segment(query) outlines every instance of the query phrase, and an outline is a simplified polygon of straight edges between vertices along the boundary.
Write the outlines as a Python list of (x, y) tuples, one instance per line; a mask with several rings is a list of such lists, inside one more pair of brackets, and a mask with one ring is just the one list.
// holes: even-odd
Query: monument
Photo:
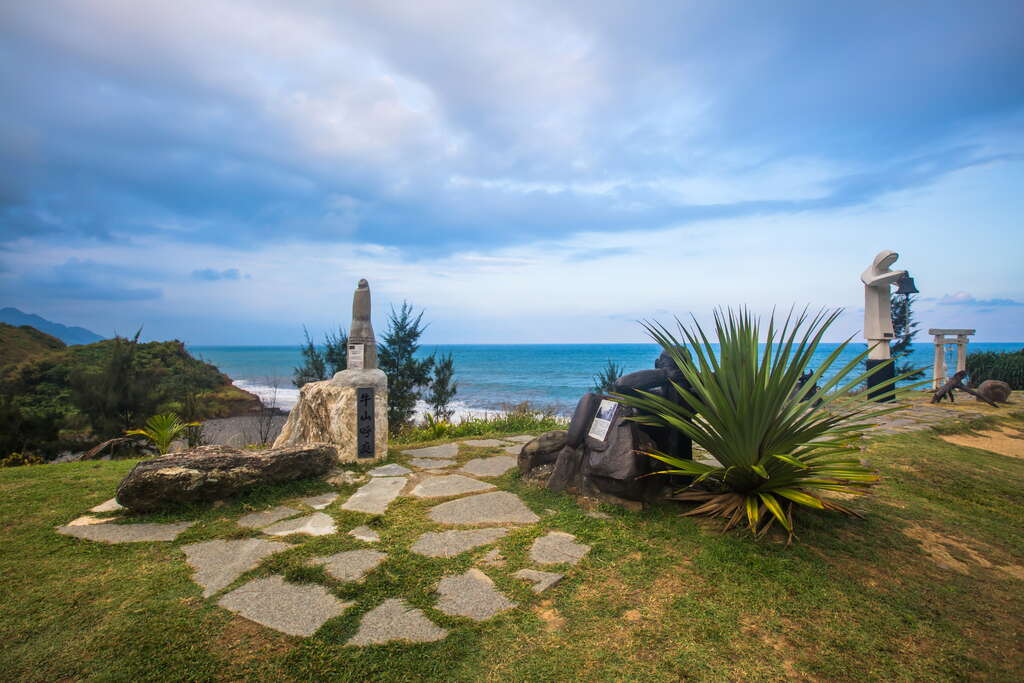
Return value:
[(933, 389), (937, 391), (942, 388), (948, 379), (945, 364), (945, 346), (950, 345), (957, 345), (956, 372), (966, 371), (967, 348), (970, 336), (975, 334), (976, 329), (942, 329), (932, 328), (927, 332), (933, 336), (934, 352)]
[[(898, 258), (898, 254), (890, 250), (883, 250), (876, 255), (871, 265), (860, 275), (865, 287), (864, 334), (870, 348), (867, 363), (868, 371), (891, 360), (890, 342), (894, 340), (895, 335), (892, 323), (891, 300), (890, 286), (899, 284), (899, 293), (917, 293), (916, 287), (906, 270), (891, 270), (891, 266)], [(890, 361), (887, 366), (879, 370), (868, 378), (868, 387), (874, 387), (893, 378), (895, 374), (895, 366)], [(892, 396), (884, 396), (895, 388), (888, 384), (887, 386), (869, 393), (869, 397), (884, 400), (893, 400)]]
[(353, 297), (352, 319), (348, 343), (346, 369), (338, 372), (330, 380), (308, 383), (300, 389), (300, 397), (273, 446), (278, 447), (312, 443), (329, 443), (337, 448), (339, 461), (346, 462), (379, 460), (387, 456), (388, 420), (388, 377), (377, 366), (377, 348), (371, 321), (371, 297), (368, 281), (361, 279)]

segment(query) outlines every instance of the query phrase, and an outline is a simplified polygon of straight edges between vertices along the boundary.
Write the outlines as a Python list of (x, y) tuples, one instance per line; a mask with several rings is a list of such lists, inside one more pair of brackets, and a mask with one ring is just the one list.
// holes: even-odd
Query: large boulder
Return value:
[(118, 503), (131, 510), (143, 512), (173, 505), (217, 500), (235, 495), (253, 486), (322, 476), (332, 470), (338, 461), (336, 448), (327, 444), (314, 444), (303, 446), (279, 448), (258, 451), (245, 451), (225, 446), (203, 446), (184, 452), (167, 455), (141, 462), (134, 467), (120, 484), (115, 496)]
[(518, 467), (521, 474), (525, 474), (536, 467), (554, 462), (562, 448), (566, 446), (566, 430), (552, 430), (544, 433), (525, 444), (522, 448), (518, 457)]
[[(976, 390), (982, 397), (996, 403), (1007, 403), (1012, 392), (1010, 385), (1004, 381), (988, 379), (979, 384)], [(982, 399), (976, 397), (980, 402)]]

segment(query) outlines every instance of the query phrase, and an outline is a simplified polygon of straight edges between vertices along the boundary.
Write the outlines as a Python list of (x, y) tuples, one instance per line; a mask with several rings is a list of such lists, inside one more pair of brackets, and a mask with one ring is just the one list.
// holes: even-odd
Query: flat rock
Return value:
[(346, 644), (359, 646), (386, 643), (394, 641), (423, 642), (433, 642), (445, 638), (449, 632), (430, 621), (422, 611), (411, 607), (403, 600), (392, 598), (387, 600), (365, 614), (356, 633)]
[(114, 497), (108, 500), (95, 506), (88, 511), (98, 513), (116, 512), (125, 508), (118, 503)]
[(505, 440), (514, 442), (522, 444), (533, 440), (536, 437), (526, 434), (521, 435), (517, 435), (509, 437), (504, 437)]
[(194, 568), (193, 580), (203, 588), (203, 597), (209, 597), (218, 591), (226, 587), (245, 572), (255, 568), (265, 557), (292, 548), (289, 544), (259, 539), (245, 539), (241, 540), (215, 540), (182, 546), (188, 564)]
[(348, 532), (348, 534), (361, 541), (375, 543), (380, 541), (380, 536), (376, 531), (365, 525), (361, 525)]
[(384, 465), (369, 470), (368, 474), (372, 477), (395, 476), (403, 476), (411, 473), (411, 470), (398, 464), (393, 463)]
[(439, 583), (437, 591), (440, 596), (436, 608), (446, 614), (465, 617), (478, 621), (484, 621), (503, 611), (513, 608), (517, 604), (509, 600), (496, 589), (493, 581), (479, 569), (471, 568), (463, 574), (444, 577)]
[(66, 526), (71, 527), (108, 523), (114, 520), (110, 518), (102, 518), (91, 515), (83, 515), (69, 522)]
[(565, 575), (556, 573), (524, 568), (512, 574), (513, 577), (528, 581), (533, 583), (532, 589), (534, 593), (539, 594), (558, 583)]
[(463, 465), (461, 470), (470, 474), (485, 477), (495, 477), (503, 474), (517, 465), (517, 458), (507, 455), (505, 456), (496, 456), (485, 458), (481, 458), (470, 460)]
[(565, 532), (557, 531), (550, 531), (549, 533), (535, 540), (530, 550), (530, 560), (540, 564), (559, 564), (566, 563), (576, 565), (592, 548), (588, 545), (577, 543), (573, 535)]
[(462, 441), (461, 444), (472, 447), (492, 447), (507, 446), (509, 442), (495, 439), (476, 439), (474, 440), (470, 440)]
[(504, 567), (506, 563), (506, 559), (496, 547), (486, 553), (481, 559), (480, 563), (488, 566), (497, 567)]
[(429, 509), (429, 517), (436, 522), (453, 525), (462, 524), (535, 523), (540, 519), (514, 494), (503, 491), (495, 491), (446, 502)]
[(311, 636), (329, 619), (341, 614), (355, 603), (340, 601), (321, 586), (309, 584), (299, 585), (287, 583), (282, 576), (274, 576), (249, 582), (221, 598), (218, 605), (252, 621), (284, 633), (297, 636)]
[(485, 528), (469, 530), (453, 530), (441, 532), (427, 532), (420, 536), (410, 548), (411, 552), (431, 557), (452, 557), (479, 546), (489, 544), (507, 535), (507, 529), (501, 528)]
[(413, 466), (422, 469), (439, 469), (449, 467), (456, 464), (456, 460), (440, 459), (434, 459), (414, 458), (408, 462)]
[(521, 453), (523, 446), (522, 444), (514, 444), (516, 445), (507, 446), (502, 449), (505, 453), (515, 456), (517, 456)]
[(609, 519), (612, 517), (609, 514), (599, 510), (588, 510), (584, 512), (585, 516), (596, 519)]
[(324, 480), (330, 485), (339, 487), (347, 485), (362, 483), (368, 478), (367, 475), (347, 470), (336, 470), (328, 475)]
[(285, 536), (293, 534), (304, 534), (312, 536), (321, 536), (336, 533), (337, 529), (333, 518), (323, 512), (317, 512), (310, 515), (279, 522), (263, 529), (263, 533), (275, 536)]
[(337, 553), (327, 557), (314, 558), (309, 563), (314, 564), (323, 564), (327, 573), (338, 580), (348, 582), (359, 581), (386, 559), (386, 553), (370, 550), (352, 550)]
[(468, 477), (456, 474), (450, 475), (426, 477), (411, 490), (410, 495), (415, 497), (424, 498), (443, 497), (490, 490), (495, 488), (494, 485)]
[(389, 505), (399, 494), (408, 480), (404, 477), (374, 477), (366, 484), (361, 487), (342, 505), (342, 509), (374, 514), (383, 514)]
[(458, 444), (454, 443), (448, 443), (444, 444), (423, 448), (402, 451), (401, 454), (419, 458), (452, 458), (457, 456), (458, 452)]
[(338, 498), (338, 494), (332, 492), (300, 499), (299, 502), (315, 510), (321, 510), (327, 507)]
[(301, 511), (296, 509), (285, 506), (278, 506), (267, 510), (250, 513), (237, 520), (237, 525), (247, 528), (261, 528), (287, 518), (301, 514)]
[(184, 531), (196, 522), (179, 522), (177, 523), (103, 524), (75, 526), (63, 526), (57, 528), (58, 533), (88, 540), (113, 544), (135, 542), (173, 541)]

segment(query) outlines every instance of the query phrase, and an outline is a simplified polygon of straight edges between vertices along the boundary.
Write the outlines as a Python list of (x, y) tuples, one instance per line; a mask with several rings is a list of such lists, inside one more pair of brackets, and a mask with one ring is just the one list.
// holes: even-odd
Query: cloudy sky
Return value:
[(106, 334), (144, 328), (146, 338), (180, 338), (195, 344), (289, 344), (301, 341), (303, 323), (316, 332), (348, 321), (352, 290), (361, 276), (373, 286), (378, 330), (388, 305), (406, 300), (427, 311), (430, 343), (644, 341), (636, 319), (708, 314), (714, 305), (746, 304), (765, 312), (794, 303), (847, 308), (833, 339), (860, 329), (863, 297), (859, 276), (880, 249), (896, 249), (922, 291), (917, 316), (928, 326), (976, 327), (980, 341), (1024, 341), (1024, 2), (1003, 2), (513, 2), (261, 2), (257, 0), (50, 0), (0, 4), (0, 303)]

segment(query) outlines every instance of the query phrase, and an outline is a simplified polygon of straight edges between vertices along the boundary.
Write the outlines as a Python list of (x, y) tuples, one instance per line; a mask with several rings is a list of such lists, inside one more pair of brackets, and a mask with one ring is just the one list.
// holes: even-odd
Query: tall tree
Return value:
[(457, 393), (457, 382), (453, 381), (454, 375), (454, 364), (453, 357), (451, 353), (435, 358), (434, 369), (427, 401), (431, 407), (434, 417), (440, 420), (449, 421), (454, 413), (450, 403)]
[[(891, 312), (894, 335), (894, 341), (890, 343), (892, 357), (897, 360), (895, 371), (898, 375), (912, 370), (914, 366), (910, 363), (899, 363), (898, 359), (908, 357), (913, 353), (912, 345), (919, 323), (914, 319), (912, 306), (916, 298), (911, 294), (892, 293), (891, 298)], [(924, 374), (922, 370), (907, 378), (911, 380), (920, 378)]]
[(304, 326), (305, 343), (301, 351), (304, 364), (293, 369), (293, 382), (298, 389), (310, 382), (326, 380), (326, 361), (323, 355), (313, 342), (308, 331)]
[(421, 389), (430, 382), (434, 361), (434, 356), (418, 360), (415, 355), (420, 346), (418, 342), (426, 327), (422, 325), (423, 311), (414, 316), (413, 307), (404, 301), (397, 311), (392, 307), (389, 317), (387, 329), (378, 348), (378, 366), (388, 375), (388, 413), (390, 429), (397, 432), (411, 421)]
[(324, 358), (329, 370), (329, 376), (333, 377), (336, 373), (346, 369), (347, 365), (347, 349), (349, 337), (347, 332), (344, 328), (340, 328), (337, 334), (328, 333), (325, 337)]

